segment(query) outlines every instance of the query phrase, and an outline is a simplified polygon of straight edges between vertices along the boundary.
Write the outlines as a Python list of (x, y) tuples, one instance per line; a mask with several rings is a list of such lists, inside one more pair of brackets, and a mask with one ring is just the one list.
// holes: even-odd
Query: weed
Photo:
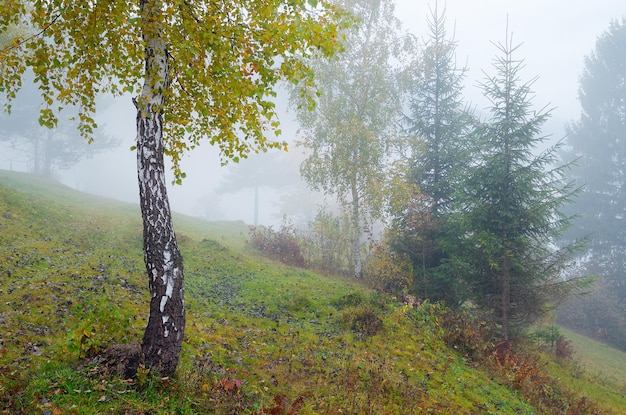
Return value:
[(358, 306), (350, 307), (343, 310), (341, 314), (341, 320), (344, 326), (357, 333), (364, 336), (369, 337), (376, 335), (383, 329), (383, 321), (379, 316), (376, 309), (370, 305), (360, 305)]
[(557, 358), (562, 359), (572, 359), (574, 352), (572, 345), (570, 340), (567, 339), (562, 335), (557, 338), (556, 343), (556, 348), (555, 350)]
[(339, 310), (344, 309), (348, 307), (353, 307), (361, 305), (365, 300), (363, 293), (359, 292), (352, 292), (337, 298), (331, 300), (331, 305)]

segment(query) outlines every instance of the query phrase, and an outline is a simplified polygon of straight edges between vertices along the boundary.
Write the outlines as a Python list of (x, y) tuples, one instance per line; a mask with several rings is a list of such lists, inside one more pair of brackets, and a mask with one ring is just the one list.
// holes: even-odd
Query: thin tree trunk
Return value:
[(501, 333), (503, 341), (509, 341), (509, 315), (511, 302), (510, 297), (511, 280), (510, 267), (508, 258), (505, 258), (503, 268), (503, 276), (501, 296), (501, 305), (502, 309), (501, 314)]
[(354, 265), (354, 274), (355, 278), (360, 279), (363, 277), (363, 268), (361, 250), (362, 246), (362, 242), (361, 240), (362, 236), (361, 221), (359, 205), (359, 196), (356, 182), (356, 178), (352, 182), (351, 190), (352, 196), (352, 220), (355, 233), (352, 246)]
[(157, 0), (141, 0), (141, 8), (144, 40), (146, 49), (146, 77), (139, 100), (135, 102), (137, 109), (137, 162), (141, 212), (143, 220), (144, 254), (151, 298), (150, 305), (150, 312), (142, 343), (142, 352), (147, 366), (157, 370), (163, 377), (172, 374), (176, 369), (183, 340), (185, 324), (185, 318), (182, 257), (180, 253), (173, 228), (169, 203), (166, 188), (164, 160), (163, 121), (162, 111), (164, 100), (164, 92), (168, 89), (169, 73), (168, 53), (165, 42), (161, 37), (161, 3)]
[(40, 140), (39, 136), (36, 136), (33, 143), (34, 148), (33, 157), (33, 172), (38, 175), (40, 175)]
[(47, 178), (52, 178), (52, 161), (54, 149), (54, 134), (52, 129), (48, 129), (47, 133), (47, 137), (45, 143), (45, 150), (42, 157), (42, 175)]

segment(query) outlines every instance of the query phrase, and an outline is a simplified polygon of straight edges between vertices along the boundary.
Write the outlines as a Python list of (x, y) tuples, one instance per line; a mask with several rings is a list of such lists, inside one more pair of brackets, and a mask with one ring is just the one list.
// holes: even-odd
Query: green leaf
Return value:
[(137, 146), (134, 146), (134, 145), (130, 147), (130, 151), (135, 151), (137, 148)]
[(308, 3), (311, 7), (316, 8), (318, 3), (318, 0), (308, 0)]

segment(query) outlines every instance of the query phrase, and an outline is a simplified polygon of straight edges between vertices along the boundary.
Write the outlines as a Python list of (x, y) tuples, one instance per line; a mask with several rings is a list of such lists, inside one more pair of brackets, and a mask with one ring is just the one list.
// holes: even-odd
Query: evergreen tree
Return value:
[(490, 102), (490, 119), (479, 126), (474, 133), (476, 149), (466, 178), (457, 190), (459, 219), (462, 225), (464, 246), (458, 252), (472, 268), (469, 283), (473, 288), (476, 302), (492, 311), (501, 330), (502, 339), (508, 341), (512, 329), (519, 324), (529, 323), (544, 313), (551, 300), (568, 292), (574, 285), (562, 281), (561, 272), (569, 259), (570, 247), (559, 250), (551, 249), (550, 242), (569, 225), (569, 219), (560, 214), (560, 209), (572, 194), (572, 187), (562, 184), (563, 167), (551, 168), (556, 159), (556, 148), (552, 147), (537, 156), (533, 154), (546, 139), (541, 133), (541, 128), (550, 115), (548, 110), (535, 111), (531, 107), (531, 87), (535, 79), (522, 84), (519, 73), (524, 65), (513, 57), (518, 48), (507, 36), (506, 44), (497, 44), (500, 55), (494, 61), (495, 75), (487, 77), (481, 87), (484, 95)]
[(566, 234), (566, 241), (588, 235), (589, 242), (588, 249), (585, 253), (585, 265), (587, 273), (607, 276), (622, 301), (626, 296), (626, 280), (624, 270), (626, 266), (626, 227), (624, 223), (626, 212), (626, 26), (626, 20), (611, 22), (608, 30), (597, 40), (594, 51), (586, 58), (584, 71), (580, 79), (579, 96), (582, 111), (579, 120), (568, 127), (567, 147), (563, 154), (564, 161), (577, 160), (569, 175), (582, 189), (571, 211), (579, 214), (573, 229)]
[(463, 146), (472, 123), (471, 117), (463, 103), (462, 92), (466, 68), (457, 68), (455, 59), (456, 41), (447, 37), (445, 25), (445, 11), (440, 14), (436, 5), (429, 20), (430, 35), (411, 70), (414, 80), (409, 90), (409, 113), (405, 120), (409, 148), (408, 173), (407, 180), (414, 185), (414, 189), (419, 189), (394, 219), (394, 237), (392, 243), (397, 251), (408, 254), (412, 261), (415, 276), (414, 287), (418, 295), (437, 300), (443, 299), (452, 304), (462, 299), (447, 268), (445, 255), (439, 241), (444, 235), (445, 216), (451, 205), (454, 178), (460, 176), (460, 168), (466, 164)]
[(28, 164), (28, 171), (51, 179), (54, 171), (68, 169), (84, 159), (92, 157), (96, 154), (111, 149), (119, 144), (119, 140), (100, 129), (94, 131), (93, 143), (89, 144), (75, 131), (79, 123), (71, 119), (77, 117), (78, 111), (74, 108), (67, 108), (63, 111), (65, 118), (60, 120), (53, 129), (39, 124), (38, 120), (32, 117), (32, 103), (38, 100), (39, 92), (31, 78), (26, 80), (16, 99), (12, 101), (10, 114), (0, 112), (0, 143), (6, 143), (6, 147), (10, 148), (13, 154), (26, 157)]

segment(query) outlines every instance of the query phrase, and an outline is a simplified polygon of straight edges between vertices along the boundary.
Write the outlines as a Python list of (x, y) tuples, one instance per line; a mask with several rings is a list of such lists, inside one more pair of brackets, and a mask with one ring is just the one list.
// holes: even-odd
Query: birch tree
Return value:
[(0, 35), (13, 26), (22, 26), (27, 34), (15, 38), (0, 50), (0, 90), (8, 99), (5, 109), (10, 111), (10, 103), (20, 88), (27, 68), (34, 73), (42, 98), (39, 121), (46, 126), (56, 126), (59, 107), (77, 107), (80, 133), (90, 140), (95, 128), (96, 95), (103, 92), (117, 95), (132, 94), (136, 112), (136, 136), (137, 168), (143, 226), (144, 254), (150, 294), (150, 312), (142, 343), (142, 351), (147, 365), (167, 377), (177, 366), (185, 328), (185, 317), (182, 258), (173, 228), (166, 186), (164, 155), (172, 160), (174, 181), (180, 183), (185, 175), (180, 166), (182, 154), (206, 141), (219, 147), (222, 161), (237, 160), (247, 153), (286, 146), (281, 142), (268, 139), (265, 131), (278, 128), (274, 103), (274, 85), (282, 79), (312, 85), (312, 71), (302, 61), (308, 56), (331, 56), (338, 46), (337, 35), (342, 13), (324, 0), (250, 0), (226, 1), (140, 0), (132, 2), (117, 0), (99, 1), (36, 0), (4, 2), (0, 12)]
[(327, 62), (318, 61), (313, 63), (317, 74), (320, 93), (315, 111), (309, 113), (305, 105), (300, 105), (299, 120), (302, 127), (303, 139), (302, 144), (309, 153), (301, 168), (301, 174), (311, 188), (336, 196), (352, 223), (356, 236), (353, 242), (354, 274), (358, 279), (362, 275), (362, 247), (364, 240), (364, 229), (368, 229), (370, 222), (381, 214), (388, 150), (400, 112), (400, 95), (397, 80), (398, 69), (392, 61), (401, 55), (402, 40), (399, 35), (399, 22), (393, 14), (393, 3), (388, 0), (375, 0), (359, 1), (347, 0), (344, 5), (359, 19), (358, 28), (347, 35), (345, 50), (338, 59)]

